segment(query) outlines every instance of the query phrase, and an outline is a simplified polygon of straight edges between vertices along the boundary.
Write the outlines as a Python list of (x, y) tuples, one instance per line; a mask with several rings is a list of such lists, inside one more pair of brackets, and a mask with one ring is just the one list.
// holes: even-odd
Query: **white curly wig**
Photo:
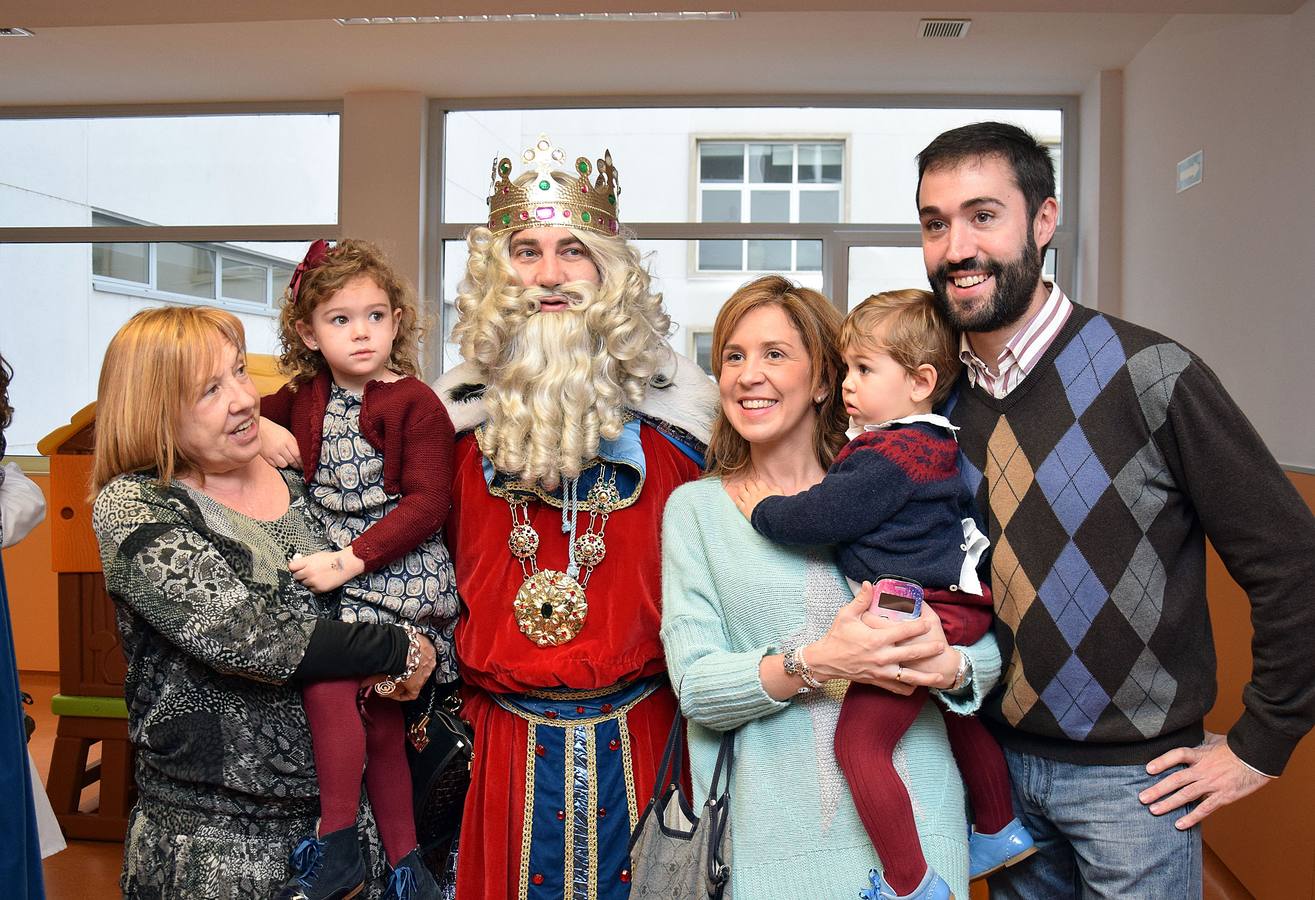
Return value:
[(672, 324), (636, 249), (623, 237), (610, 237), (582, 229), (572, 229), (598, 270), (602, 283), (572, 282), (559, 290), (573, 298), (569, 311), (539, 314), (537, 299), (554, 291), (522, 286), (510, 260), (509, 247), (513, 233), (494, 236), (488, 228), (478, 227), (469, 232), (467, 269), (455, 302), (458, 318), (451, 337), (484, 381), (488, 420), (480, 445), (498, 470), (553, 488), (564, 478), (576, 477), (596, 454), (600, 437), (615, 438), (622, 432), (625, 407), (640, 404), (648, 381), (670, 349), (666, 342)]

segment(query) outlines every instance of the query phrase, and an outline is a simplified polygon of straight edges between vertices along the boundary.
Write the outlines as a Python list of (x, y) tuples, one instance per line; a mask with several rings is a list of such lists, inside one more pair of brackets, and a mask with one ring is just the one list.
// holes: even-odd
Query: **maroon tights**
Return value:
[[(907, 790), (893, 766), (894, 747), (914, 720), (927, 699), (927, 689), (919, 688), (906, 697), (869, 685), (854, 683), (847, 689), (835, 733), (835, 757), (849, 784), (855, 806), (883, 865), (886, 881), (899, 895), (911, 892), (923, 878), (927, 868), (918, 837)], [(978, 719), (945, 712), (944, 718), (950, 746), (968, 791), (974, 815), (974, 825), (979, 833), (995, 833), (1013, 818), (1008, 771), (999, 746)]]
[(364, 703), (363, 712), (357, 703), (362, 679), (354, 678), (314, 682), (303, 689), (303, 700), (311, 732), (320, 793), (321, 813), (320, 835), (328, 834), (355, 825), (360, 800), (363, 769), (367, 794), (390, 866), (394, 866), (417, 845), (409, 768), (404, 746), (405, 733), (401, 704), (371, 693)]

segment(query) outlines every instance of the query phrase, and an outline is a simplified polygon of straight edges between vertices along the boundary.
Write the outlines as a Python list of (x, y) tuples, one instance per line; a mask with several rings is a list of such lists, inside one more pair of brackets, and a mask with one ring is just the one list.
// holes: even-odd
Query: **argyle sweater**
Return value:
[(1032, 372), (1001, 401), (961, 379), (948, 416), (960, 427), (961, 471), (978, 505), (979, 525), (992, 540), (991, 576), (1005, 676), (982, 710), (1003, 744), (1023, 751), (1083, 764), (1140, 764), (1175, 746), (1196, 744), (1216, 695), (1214, 648), (1206, 599), (1204, 540), (1207, 536), (1250, 599), (1254, 628), (1252, 681), (1243, 689), (1244, 712), (1227, 737), (1237, 756), (1260, 771), (1277, 776), (1315, 717), (1315, 657), (1308, 645), (1315, 628), (1315, 520), (1253, 428), (1202, 360), (1160, 334), (1078, 306)]
[(958, 446), (952, 434), (934, 425), (922, 422), (895, 424), (885, 429), (862, 432), (841, 450), (823, 481), (797, 495), (765, 497), (753, 511), (752, 526), (761, 534), (778, 543), (810, 546), (836, 544), (836, 561), (845, 576), (856, 581), (876, 581), (884, 575), (915, 580), (927, 588), (957, 586), (964, 560), (962, 519), (968, 514), (969, 500), (958, 471)]

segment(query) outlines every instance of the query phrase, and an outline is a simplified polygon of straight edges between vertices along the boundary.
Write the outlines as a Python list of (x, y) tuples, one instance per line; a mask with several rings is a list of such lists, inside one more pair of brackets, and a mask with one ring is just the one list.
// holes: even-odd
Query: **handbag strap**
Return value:
[(675, 785), (680, 791), (684, 764), (682, 748), (682, 739), (684, 719), (678, 708), (674, 715), (672, 725), (655, 778), (652, 800), (655, 804), (669, 785)]
[[(709, 898), (722, 898), (731, 870), (724, 860), (723, 849), (729, 824), (730, 806), (730, 788), (733, 767), (735, 731), (723, 732), (709, 792), (709, 802), (703, 825), (709, 829), (706, 866), (707, 878), (706, 887)], [(720, 781), (724, 770), (725, 782)], [(717, 794), (721, 784), (721, 794)]]

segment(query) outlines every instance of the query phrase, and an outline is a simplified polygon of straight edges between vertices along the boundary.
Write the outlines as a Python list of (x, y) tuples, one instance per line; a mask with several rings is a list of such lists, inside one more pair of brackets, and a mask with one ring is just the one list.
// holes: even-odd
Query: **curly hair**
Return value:
[(666, 340), (672, 325), (638, 252), (626, 239), (573, 229), (598, 271), (601, 284), (571, 283), (562, 290), (579, 298), (576, 316), (538, 315), (534, 298), (542, 289), (522, 286), (508, 254), (512, 234), (494, 236), (488, 228), (476, 227), (468, 235), (469, 259), (455, 302), (458, 318), (451, 337), (487, 385), (484, 398), (490, 419), (481, 444), (497, 469), (554, 487), (559, 477), (574, 477), (597, 452), (599, 437), (616, 438), (624, 425), (624, 407), (641, 403), (647, 383), (670, 350)]
[(328, 250), (326, 257), (318, 266), (304, 273), (296, 296), (292, 296), (291, 286), (284, 290), (279, 319), (279, 336), (282, 349), (279, 359), (280, 370), (291, 376), (292, 390), (312, 379), (326, 364), (321, 352), (307, 347), (296, 330), (297, 322), (308, 322), (314, 310), (356, 277), (367, 276), (388, 296), (391, 310), (402, 310), (388, 363), (389, 368), (405, 375), (420, 377), (419, 345), (424, 329), (414, 291), (395, 271), (379, 247), (371, 242), (357, 239), (344, 239)]
[(840, 345), (844, 352), (856, 347), (887, 355), (909, 373), (915, 373), (922, 364), (930, 365), (936, 370), (937, 381), (929, 400), (935, 408), (948, 397), (961, 367), (958, 355), (959, 340), (957, 332), (938, 309), (931, 292), (918, 289), (903, 289), (871, 295), (849, 312), (841, 328)]
[(8, 388), (12, 375), (12, 369), (5, 359), (0, 355), (0, 457), (4, 456), (7, 445), (4, 433), (12, 421), (13, 409), (9, 402), (8, 395)]

